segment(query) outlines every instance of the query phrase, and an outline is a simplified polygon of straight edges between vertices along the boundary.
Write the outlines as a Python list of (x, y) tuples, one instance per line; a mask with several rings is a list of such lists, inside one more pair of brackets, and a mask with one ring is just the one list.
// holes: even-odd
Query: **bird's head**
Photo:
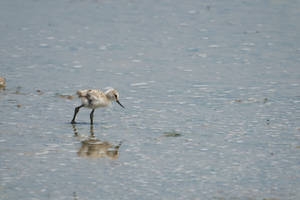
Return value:
[(108, 89), (105, 93), (105, 94), (110, 101), (116, 101), (122, 108), (126, 108), (120, 103), (119, 99), (119, 95), (118, 91), (112, 88)]

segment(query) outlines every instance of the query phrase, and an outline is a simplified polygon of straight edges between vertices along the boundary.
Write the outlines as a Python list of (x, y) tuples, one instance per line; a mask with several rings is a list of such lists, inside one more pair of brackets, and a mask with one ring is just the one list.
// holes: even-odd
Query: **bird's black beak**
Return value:
[(126, 108), (118, 101), (120, 100), (116, 100), (116, 101), (122, 108)]

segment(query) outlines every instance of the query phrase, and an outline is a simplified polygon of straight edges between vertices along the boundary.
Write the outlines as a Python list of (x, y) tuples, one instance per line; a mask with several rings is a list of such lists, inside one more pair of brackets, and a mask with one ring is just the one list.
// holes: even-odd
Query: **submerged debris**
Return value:
[(175, 131), (172, 131), (168, 132), (164, 132), (163, 136), (166, 137), (177, 137), (181, 136), (181, 134)]
[(39, 89), (37, 89), (36, 92), (40, 95), (44, 94), (44, 92), (43, 92)]
[(265, 98), (261, 100), (254, 98), (249, 98), (245, 100), (240, 99), (236, 99), (230, 102), (233, 103), (247, 103), (245, 104), (250, 103), (259, 103), (263, 102), (261, 103), (265, 104), (270, 100), (267, 98)]
[(241, 99), (237, 99), (232, 102), (238, 103), (241, 103), (243, 101)]
[(71, 100), (75, 98), (77, 96), (68, 95), (64, 95), (57, 93), (56, 94), (57, 97)]

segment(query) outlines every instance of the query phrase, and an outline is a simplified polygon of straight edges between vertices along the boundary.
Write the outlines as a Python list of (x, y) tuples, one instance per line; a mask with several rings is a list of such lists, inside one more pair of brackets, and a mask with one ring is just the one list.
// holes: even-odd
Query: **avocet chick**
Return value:
[(0, 89), (5, 89), (6, 85), (6, 83), (5, 78), (1, 77), (0, 78)]
[(92, 109), (91, 113), (90, 114), (90, 123), (93, 124), (93, 118), (94, 112), (96, 108), (105, 107), (106, 107), (111, 104), (111, 102), (115, 101), (123, 108), (125, 107), (120, 103), (119, 98), (119, 94), (117, 90), (110, 88), (112, 89), (108, 89), (105, 93), (99, 90), (80, 90), (76, 92), (78, 96), (81, 100), (82, 104), (79, 106), (75, 108), (74, 115), (72, 120), (71, 123), (73, 124), (77, 123), (75, 121), (76, 116), (79, 111), (80, 108), (84, 107)]

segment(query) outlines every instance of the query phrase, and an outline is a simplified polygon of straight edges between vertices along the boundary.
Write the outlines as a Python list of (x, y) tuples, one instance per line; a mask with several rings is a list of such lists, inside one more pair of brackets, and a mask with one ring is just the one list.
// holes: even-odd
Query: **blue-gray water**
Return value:
[[(159, 1), (145, 0), (2, 0), (0, 4), (0, 76), (7, 79), (6, 91), (0, 91), (0, 199), (47, 200), (133, 199), (144, 200), (163, 199), (167, 200), (176, 199), (243, 199), (247, 200), (278, 199), (300, 199), (300, 12), (300, 1), (264, 0), (260, 1), (174, 0)], [(120, 93), (120, 99), (126, 110), (114, 103), (110, 108), (96, 110), (93, 130), (89, 124), (89, 109), (82, 109), (78, 115), (78, 125), (70, 125), (74, 110), (80, 103), (78, 99), (69, 99), (61, 95), (74, 95), (78, 89), (103, 89), (108, 86), (116, 88)], [(92, 131), (95, 136), (87, 140)]]

